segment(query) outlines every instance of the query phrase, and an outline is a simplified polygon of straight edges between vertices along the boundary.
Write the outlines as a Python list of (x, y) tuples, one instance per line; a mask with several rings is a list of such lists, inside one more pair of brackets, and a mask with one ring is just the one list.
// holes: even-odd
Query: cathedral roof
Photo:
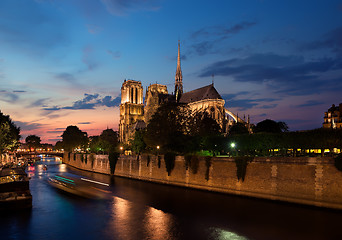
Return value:
[(195, 102), (206, 99), (222, 99), (222, 98), (213, 85), (214, 84), (210, 84), (210, 85), (187, 92), (182, 94), (180, 100), (181, 103), (188, 103)]

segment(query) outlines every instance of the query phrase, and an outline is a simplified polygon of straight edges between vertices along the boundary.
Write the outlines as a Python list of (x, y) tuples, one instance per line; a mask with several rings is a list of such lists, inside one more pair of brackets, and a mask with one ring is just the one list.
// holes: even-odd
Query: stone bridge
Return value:
[(32, 152), (17, 152), (16, 155), (17, 157), (21, 156), (34, 155), (40, 155), (42, 154), (56, 156), (63, 157), (63, 152), (49, 151), (36, 151)]

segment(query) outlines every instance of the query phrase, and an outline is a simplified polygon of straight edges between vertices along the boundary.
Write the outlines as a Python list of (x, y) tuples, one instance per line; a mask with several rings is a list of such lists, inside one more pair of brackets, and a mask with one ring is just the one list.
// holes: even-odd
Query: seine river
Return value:
[[(109, 176), (80, 171), (70, 168), (54, 158), (43, 158), (41, 163), (27, 169), (27, 173), (31, 176), (30, 187), (33, 198), (33, 206), (31, 210), (7, 213), (0, 212), (0, 240), (17, 239), (30, 240), (45, 239), (49, 240), (84, 239), (104, 240), (109, 239), (157, 239), (232, 239), (236, 240), (249, 239), (342, 239), (342, 211), (335, 211), (316, 208), (226, 195), (131, 180), (117, 177), (111, 180)], [(57, 174), (75, 177), (84, 177), (109, 184), (110, 199), (105, 200), (91, 200), (66, 194), (51, 187), (47, 182), (48, 177)], [(47, 164), (48, 170), (44, 171), (41, 164)]]

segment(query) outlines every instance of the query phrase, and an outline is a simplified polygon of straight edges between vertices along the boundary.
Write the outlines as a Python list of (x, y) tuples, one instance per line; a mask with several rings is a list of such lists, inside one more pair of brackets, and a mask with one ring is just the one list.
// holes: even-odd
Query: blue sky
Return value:
[(183, 81), (185, 92), (211, 83), (213, 73), (215, 86), (226, 101), (226, 107), (235, 113), (249, 115), (254, 124), (267, 118), (287, 122), (291, 130), (301, 130), (321, 127), (324, 113), (331, 105), (341, 103), (342, 83), (342, 1), (300, 0), (233, 0), (211, 1), (145, 0), (0, 0), (0, 110), (11, 117), (21, 128), (23, 137), (29, 134), (37, 134), (46, 142), (55, 142), (68, 125), (76, 125), (90, 135), (98, 134), (107, 127), (117, 129), (119, 118), (118, 104), (121, 85), (124, 79), (141, 80), (144, 87), (156, 82), (166, 84), (172, 93), (176, 67), (177, 41), (181, 42)]

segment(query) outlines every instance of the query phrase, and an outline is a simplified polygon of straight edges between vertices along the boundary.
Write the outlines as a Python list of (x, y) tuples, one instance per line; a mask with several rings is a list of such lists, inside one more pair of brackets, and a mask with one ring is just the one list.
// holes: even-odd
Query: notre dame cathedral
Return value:
[(212, 84), (187, 92), (183, 92), (183, 86), (180, 56), (180, 44), (178, 41), (178, 49), (177, 66), (175, 78), (175, 85), (174, 94), (169, 94), (166, 85), (158, 84), (153, 84), (148, 87), (145, 96), (145, 104), (143, 101), (143, 87), (140, 81), (130, 80), (125, 80), (121, 88), (120, 120), (119, 129), (120, 142), (124, 143), (128, 143), (133, 136), (135, 131), (146, 127), (151, 118), (161, 104), (165, 102), (176, 102), (188, 104), (189, 107), (192, 113), (202, 113), (207, 112), (221, 127), (223, 132), (227, 132), (228, 128), (235, 122), (241, 122), (249, 125), (249, 117), (247, 122), (235, 115), (224, 107), (225, 102)]

